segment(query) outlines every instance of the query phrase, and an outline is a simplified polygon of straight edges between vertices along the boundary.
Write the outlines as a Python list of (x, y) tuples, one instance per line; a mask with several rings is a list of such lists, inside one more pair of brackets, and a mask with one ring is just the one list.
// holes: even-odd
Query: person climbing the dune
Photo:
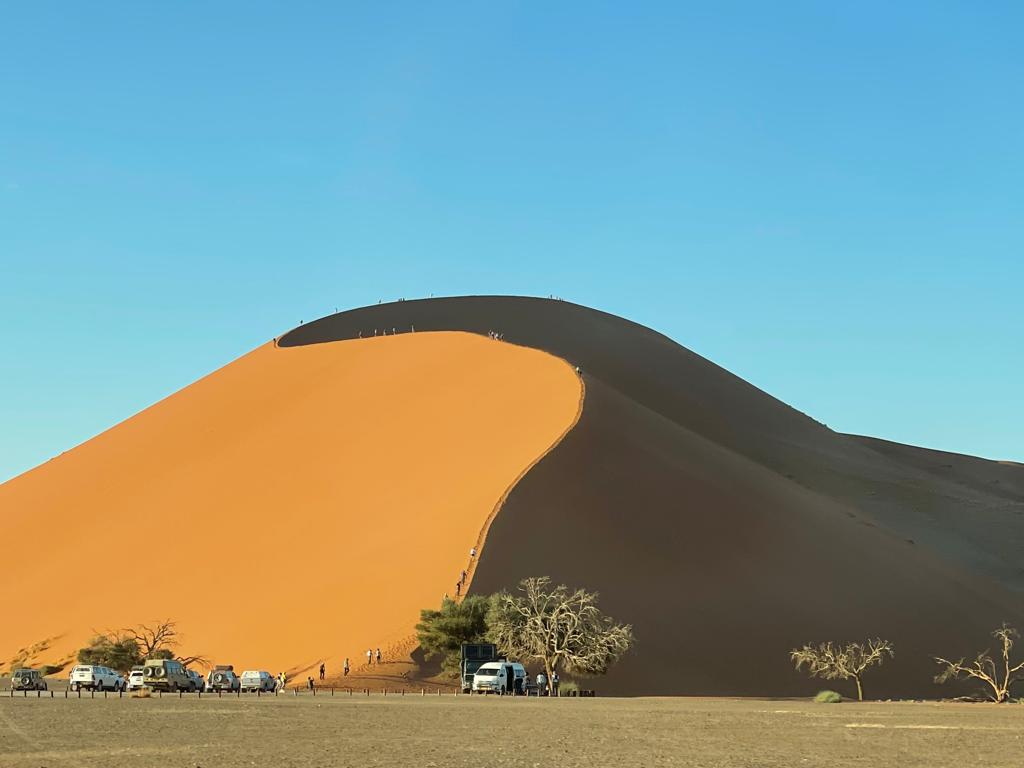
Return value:
[(456, 592), (456, 596), (457, 598), (461, 596), (462, 581), (457, 581), (455, 590)]
[(323, 663), (322, 662), (319, 668), (319, 678), (322, 682), (325, 678), (325, 664)]
[(373, 659), (373, 654), (372, 649), (368, 649), (366, 653), (367, 661), (367, 665), (372, 665)]
[(344, 659), (343, 674), (344, 676), (348, 676), (350, 669), (350, 665), (348, 656)]
[(376, 662), (378, 665), (382, 663), (382, 655), (379, 646), (376, 650)]
[(467, 576), (467, 572), (464, 568), (461, 572), (460, 578), (460, 582), (464, 585), (466, 584)]

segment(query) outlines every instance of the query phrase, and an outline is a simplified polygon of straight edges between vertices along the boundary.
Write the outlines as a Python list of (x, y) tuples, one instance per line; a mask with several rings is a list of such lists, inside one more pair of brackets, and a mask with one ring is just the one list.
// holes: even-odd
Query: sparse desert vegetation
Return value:
[(968, 662), (963, 658), (952, 661), (937, 656), (935, 660), (944, 669), (934, 678), (940, 683), (958, 679), (972, 679), (980, 682), (992, 701), (1001, 703), (1009, 701), (1014, 683), (1024, 679), (1024, 660), (1014, 664), (1011, 659), (1011, 655), (1015, 640), (1019, 638), (1019, 631), (1005, 624), (991, 634), (999, 642), (1000, 648), (997, 658), (993, 658), (990, 650), (979, 652), (973, 660)]
[(856, 686), (857, 699), (863, 701), (863, 675), (871, 667), (881, 665), (886, 657), (891, 658), (895, 655), (891, 642), (876, 637), (862, 642), (835, 643), (830, 641), (813, 645), (809, 644), (792, 651), (790, 655), (797, 670), (805, 668), (812, 677), (833, 680), (852, 680)]

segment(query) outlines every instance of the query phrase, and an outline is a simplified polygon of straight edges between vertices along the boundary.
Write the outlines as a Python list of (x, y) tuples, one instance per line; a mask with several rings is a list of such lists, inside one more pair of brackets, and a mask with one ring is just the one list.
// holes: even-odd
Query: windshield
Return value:
[(32, 673), (31, 669), (21, 668), (23, 669), (18, 669), (13, 672), (13, 676), (21, 676)]
[(479, 677), (490, 676), (490, 677), (497, 676), (500, 671), (496, 669), (492, 669), (482, 668), (477, 670), (474, 674)]

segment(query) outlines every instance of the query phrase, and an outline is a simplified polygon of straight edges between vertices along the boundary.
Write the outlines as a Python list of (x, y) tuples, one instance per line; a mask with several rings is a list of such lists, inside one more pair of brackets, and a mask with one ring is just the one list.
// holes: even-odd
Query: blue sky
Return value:
[(5, 331), (0, 367), (0, 480), (15, 475), (116, 423), (304, 319), (389, 298), (472, 293), (555, 294), (647, 323), (836, 429), (991, 457), (1024, 460), (1024, 149), (1020, 2), (571, 3), (7, 3), (0, 10), (0, 321)]

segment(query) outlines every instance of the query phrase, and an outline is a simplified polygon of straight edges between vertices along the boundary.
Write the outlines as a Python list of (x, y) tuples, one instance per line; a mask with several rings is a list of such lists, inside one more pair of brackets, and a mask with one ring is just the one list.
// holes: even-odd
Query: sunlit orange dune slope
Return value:
[(7, 542), (46, 542), (46, 548), (7, 546), (0, 578), (0, 603), (9, 619), (14, 605), (30, 606), (0, 630), (0, 667), (27, 645), (58, 637), (37, 661), (57, 660), (78, 648), (93, 631), (167, 618), (176, 620), (185, 638), (181, 651), (244, 668), (297, 669), (325, 658), (335, 671), (345, 655), (358, 665), (366, 648), (386, 648), (411, 634), (420, 608), (437, 605), (445, 592), (454, 593), (456, 580), (497, 501), (520, 474), (559, 441), (579, 415), (583, 386), (570, 365), (546, 353), (463, 332), (416, 333), (290, 348), (267, 344), (58, 458), (0, 486), (0, 514)]

